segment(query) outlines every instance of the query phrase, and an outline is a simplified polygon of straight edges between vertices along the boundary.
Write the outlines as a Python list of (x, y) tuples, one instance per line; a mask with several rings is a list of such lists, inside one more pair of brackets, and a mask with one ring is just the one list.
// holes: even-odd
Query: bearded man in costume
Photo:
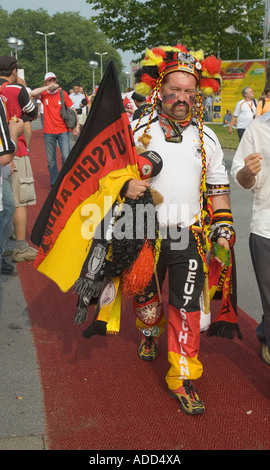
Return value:
[[(202, 97), (201, 92), (211, 93), (219, 91), (221, 61), (212, 56), (203, 60), (203, 52), (188, 52), (184, 46), (179, 45), (175, 47), (163, 46), (146, 51), (145, 58), (135, 76), (135, 91), (141, 95), (147, 96), (151, 95), (152, 109), (147, 108), (146, 112), (139, 120), (132, 123), (135, 145), (156, 152), (161, 156), (163, 163), (162, 170), (151, 182), (151, 187), (163, 196), (163, 203), (156, 207), (162, 240), (160, 253), (155, 275), (143, 294), (134, 297), (134, 305), (137, 318), (137, 326), (143, 335), (138, 351), (139, 357), (144, 360), (154, 360), (157, 355), (158, 339), (164, 330), (165, 319), (160, 294), (167, 270), (169, 275), (168, 336), (168, 359), (170, 366), (166, 379), (169, 390), (173, 397), (180, 401), (180, 406), (185, 413), (192, 415), (204, 413), (204, 405), (193, 385), (192, 381), (201, 377), (203, 368), (198, 356), (200, 339), (200, 300), (205, 280), (205, 274), (203, 258), (207, 220), (204, 216), (204, 201), (206, 196), (211, 196), (212, 214), (210, 239), (229, 250), (234, 244), (234, 232), (230, 207), (230, 192), (229, 181), (223, 159), (223, 154), (219, 141), (212, 130), (203, 125)], [(132, 199), (140, 198), (149, 186), (150, 182), (146, 180), (134, 180), (129, 181), (126, 190), (125, 197)]]

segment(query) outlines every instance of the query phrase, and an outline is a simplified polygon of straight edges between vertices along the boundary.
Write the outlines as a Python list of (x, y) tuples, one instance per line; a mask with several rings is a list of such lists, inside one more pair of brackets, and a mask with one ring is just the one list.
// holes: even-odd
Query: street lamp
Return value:
[(125, 74), (127, 78), (127, 88), (130, 88), (130, 74), (127, 70), (125, 73)]
[(95, 54), (100, 56), (101, 66), (101, 80), (103, 76), (103, 64), (102, 59), (104, 54), (105, 55), (109, 53), (107, 52), (102, 53), (96, 52), (95, 53)]
[(48, 64), (47, 47), (47, 36), (54, 35), (55, 35), (55, 32), (45, 33), (38, 31), (36, 31), (36, 33), (44, 36), (45, 38), (45, 57), (46, 69), (46, 73), (48, 73)]
[[(14, 53), (16, 60), (17, 58), (17, 51), (22, 50), (24, 47), (24, 43), (23, 41), (12, 36), (7, 39), (8, 46), (12, 49), (14, 49)], [(11, 50), (11, 55), (13, 55), (12, 51)]]
[(91, 60), (90, 62), (89, 60), (89, 65), (92, 70), (93, 70), (93, 94), (95, 90), (95, 69), (98, 67), (98, 63), (95, 61)]

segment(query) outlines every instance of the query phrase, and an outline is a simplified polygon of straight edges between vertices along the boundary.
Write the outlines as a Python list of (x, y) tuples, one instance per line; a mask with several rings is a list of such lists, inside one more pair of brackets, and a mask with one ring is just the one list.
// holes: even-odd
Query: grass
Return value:
[(237, 131), (236, 129), (233, 129), (233, 133), (229, 135), (228, 128), (229, 127), (224, 127), (222, 124), (218, 123), (214, 124), (212, 123), (206, 123), (206, 125), (212, 129), (214, 131), (218, 138), (222, 147), (224, 148), (237, 149), (239, 142)]

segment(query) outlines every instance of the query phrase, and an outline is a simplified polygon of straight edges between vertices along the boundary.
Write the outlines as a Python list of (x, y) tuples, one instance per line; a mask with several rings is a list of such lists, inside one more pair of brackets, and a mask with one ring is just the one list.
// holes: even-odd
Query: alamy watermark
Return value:
[[(155, 220), (157, 220), (158, 228), (161, 238), (164, 239), (170, 238), (172, 250), (182, 250), (188, 247), (189, 241), (189, 204), (183, 204), (179, 206), (172, 204), (168, 207), (163, 203), (158, 206), (159, 212), (161, 216), (161, 220), (174, 220), (181, 209), (181, 217), (184, 222), (185, 227), (173, 226), (166, 227), (159, 223), (155, 207), (152, 203), (147, 204), (137, 203), (134, 209), (127, 203), (117, 204), (113, 205), (111, 196), (105, 196), (104, 201), (104, 206), (102, 210), (98, 204), (86, 204), (82, 206), (81, 215), (85, 219), (82, 224), (81, 229), (82, 238), (89, 240), (93, 238), (111, 240), (112, 234), (117, 240), (128, 239), (142, 239), (147, 238), (152, 241), (156, 236), (156, 225)], [(101, 223), (105, 215), (106, 221)]]

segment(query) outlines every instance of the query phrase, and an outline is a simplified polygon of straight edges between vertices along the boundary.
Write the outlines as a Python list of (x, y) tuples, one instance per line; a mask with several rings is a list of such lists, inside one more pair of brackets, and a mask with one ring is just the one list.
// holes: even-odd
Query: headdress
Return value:
[(179, 44), (173, 47), (169, 46), (160, 46), (151, 50), (147, 48), (144, 59), (141, 62), (141, 67), (135, 74), (135, 92), (144, 96), (149, 96), (159, 88), (164, 77), (169, 73), (176, 71), (181, 71), (189, 73), (195, 76), (200, 90), (203, 94), (209, 96), (219, 91), (221, 82), (221, 60), (212, 55), (205, 58), (202, 50), (196, 51), (188, 51), (185, 46)]

